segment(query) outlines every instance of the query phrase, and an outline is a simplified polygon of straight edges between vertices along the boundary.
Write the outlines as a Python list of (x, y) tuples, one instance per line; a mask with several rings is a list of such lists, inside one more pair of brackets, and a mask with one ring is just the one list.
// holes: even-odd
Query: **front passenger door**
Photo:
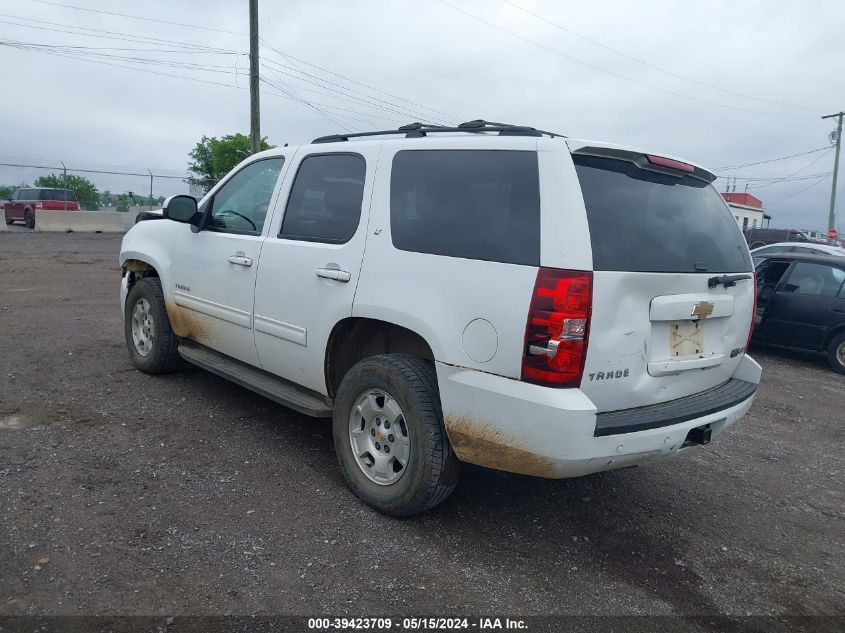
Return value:
[(168, 314), (176, 334), (195, 341), (251, 365), (259, 365), (253, 334), (253, 305), (256, 271), (262, 243), (266, 236), (266, 219), (285, 160), (283, 156), (254, 160), (229, 177), (214, 193), (207, 203), (204, 218), (198, 231), (184, 224), (175, 242), (171, 272), (173, 304), (168, 306)]

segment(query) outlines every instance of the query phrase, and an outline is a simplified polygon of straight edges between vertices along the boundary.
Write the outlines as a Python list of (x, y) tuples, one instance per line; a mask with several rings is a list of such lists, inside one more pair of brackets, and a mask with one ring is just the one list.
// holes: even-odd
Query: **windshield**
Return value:
[(706, 273), (744, 272), (752, 270), (752, 263), (742, 234), (721, 197), (711, 185), (689, 175), (674, 176), (640, 168), (628, 161), (594, 156), (573, 155), (585, 203), (591, 236), (594, 269), (614, 271)]

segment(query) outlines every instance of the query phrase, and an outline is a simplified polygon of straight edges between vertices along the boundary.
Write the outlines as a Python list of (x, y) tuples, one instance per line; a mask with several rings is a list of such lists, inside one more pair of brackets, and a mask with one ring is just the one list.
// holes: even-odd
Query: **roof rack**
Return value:
[(311, 142), (315, 144), (347, 141), (351, 138), (403, 134), (408, 138), (415, 138), (424, 137), (431, 133), (465, 132), (472, 133), (480, 133), (497, 132), (501, 136), (524, 136), (539, 137), (543, 136), (567, 138), (561, 134), (540, 130), (532, 127), (492, 122), (478, 119), (461, 123), (457, 127), (443, 126), (418, 122), (402, 125), (398, 129), (355, 133), (330, 135), (317, 138)]

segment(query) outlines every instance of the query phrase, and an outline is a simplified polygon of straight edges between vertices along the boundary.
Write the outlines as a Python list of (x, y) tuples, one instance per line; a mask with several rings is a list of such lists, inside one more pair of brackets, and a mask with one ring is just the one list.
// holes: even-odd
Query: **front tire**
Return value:
[(176, 369), (179, 363), (178, 346), (178, 339), (172, 330), (167, 313), (160, 280), (156, 277), (146, 277), (135, 282), (127, 296), (124, 314), (126, 343), (134, 366), (144, 373), (153, 374), (169, 373)]
[(833, 370), (841, 374), (845, 374), (845, 331), (832, 339), (827, 350), (828, 361)]
[(432, 362), (400, 354), (386, 354), (368, 358), (356, 364), (342, 380), (335, 399), (333, 430), (335, 449), (345, 479), (352, 491), (367, 504), (385, 514), (397, 517), (414, 515), (431, 508), (445, 500), (451, 493), (459, 480), (460, 464), (451, 447), (444, 427), (435, 371)]

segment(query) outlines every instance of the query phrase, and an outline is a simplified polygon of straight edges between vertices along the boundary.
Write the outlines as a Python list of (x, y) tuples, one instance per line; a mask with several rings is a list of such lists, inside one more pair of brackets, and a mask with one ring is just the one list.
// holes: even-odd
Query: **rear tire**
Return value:
[(128, 294), (124, 313), (126, 343), (134, 366), (142, 372), (150, 374), (160, 374), (172, 372), (179, 366), (178, 339), (172, 330), (166, 310), (160, 279), (156, 277), (146, 277), (135, 282)]
[(445, 500), (455, 488), (460, 474), (460, 464), (451, 447), (444, 427), (435, 371), (432, 362), (400, 354), (385, 354), (364, 359), (355, 365), (343, 378), (335, 399), (333, 430), (335, 449), (345, 480), (354, 493), (367, 504), (385, 514), (396, 517), (410, 516), (431, 508)]
[(827, 351), (828, 361), (834, 371), (845, 375), (845, 332), (843, 332), (833, 338), (828, 347)]
[(24, 221), (26, 226), (30, 229), (34, 229), (35, 225), (35, 220), (34, 216), (28, 208), (24, 213)]
[(14, 222), (14, 220), (12, 219), (6, 219), (5, 221), (6, 225), (12, 225)]

